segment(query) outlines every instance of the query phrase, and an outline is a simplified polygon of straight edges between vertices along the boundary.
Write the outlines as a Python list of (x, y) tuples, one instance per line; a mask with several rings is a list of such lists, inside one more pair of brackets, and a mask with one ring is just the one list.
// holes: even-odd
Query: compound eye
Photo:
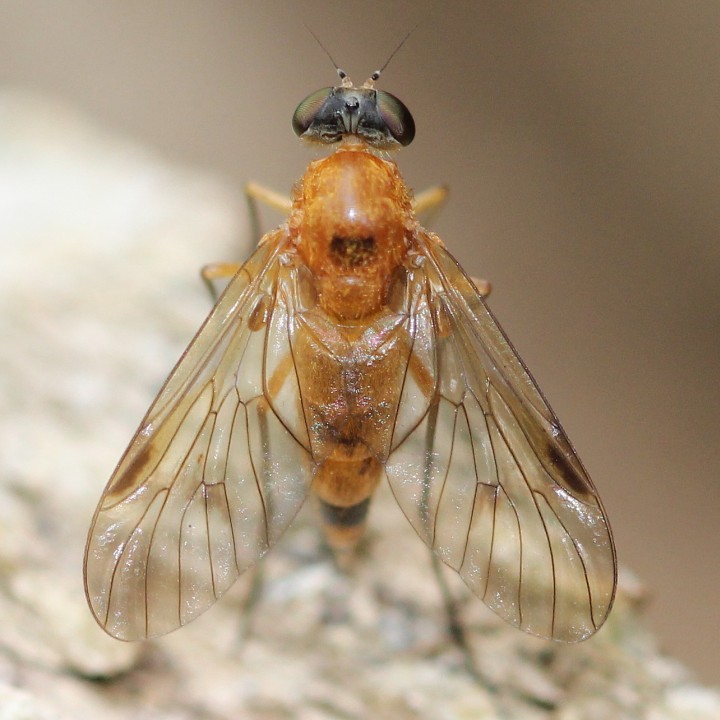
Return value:
[(317, 91), (305, 98), (297, 107), (293, 115), (292, 122), (293, 129), (297, 136), (301, 136), (306, 132), (315, 119), (329, 97), (332, 93), (334, 88), (328, 87)]
[(398, 98), (391, 94), (381, 90), (376, 90), (376, 98), (378, 112), (388, 129), (393, 138), (403, 146), (409, 145), (412, 141), (415, 135), (415, 125), (414, 120), (409, 110)]

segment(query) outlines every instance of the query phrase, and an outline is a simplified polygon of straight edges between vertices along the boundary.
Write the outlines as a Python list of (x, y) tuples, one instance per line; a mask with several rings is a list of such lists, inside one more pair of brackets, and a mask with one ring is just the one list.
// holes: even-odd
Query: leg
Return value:
[[(429, 224), (441, 209), (447, 200), (449, 193), (447, 186), (438, 185), (421, 192), (414, 198), (413, 205), (414, 212), (418, 215), (425, 215), (424, 222)], [(471, 279), (483, 299), (491, 293), (491, 284), (485, 280), (472, 277)]]
[(242, 619), (240, 627), (238, 640), (242, 649), (246, 640), (252, 635), (254, 614), (259, 601), (262, 595), (264, 583), (264, 572), (262, 563), (259, 563), (245, 572), (252, 573), (249, 590), (242, 609)]
[(482, 684), (487, 686), (487, 680), (483, 678), (476, 664), (464, 630), (460, 616), (457, 600), (454, 598), (443, 574), (442, 561), (433, 553), (432, 558), (433, 568), (440, 588), (447, 616), (449, 634), (453, 641), (461, 651), (464, 660), (463, 665), (468, 674)]
[(248, 182), (245, 187), (245, 195), (248, 206), (253, 237), (256, 243), (260, 240), (262, 233), (260, 227), (258, 207), (258, 203), (262, 203), (286, 215), (290, 212), (292, 205), (291, 199), (253, 182)]
[[(255, 243), (259, 242), (261, 235), (258, 207), (258, 203), (262, 203), (285, 214), (289, 213), (292, 203), (290, 199), (251, 181), (245, 187), (245, 197), (248, 204), (252, 234)], [(213, 301), (217, 301), (219, 294), (213, 281), (230, 279), (242, 266), (237, 263), (212, 263), (202, 268), (201, 276), (210, 293)]]
[(421, 215), (425, 215), (424, 221), (429, 223), (441, 209), (447, 199), (449, 192), (446, 186), (437, 185), (417, 194), (413, 202), (413, 209), (416, 214)]
[(220, 280), (227, 280), (237, 273), (241, 266), (241, 263), (213, 263), (204, 266), (201, 270), (201, 277), (207, 288), (214, 302), (216, 302), (219, 296), (219, 293), (213, 281)]
[(470, 279), (475, 286), (478, 291), (479, 295), (484, 298), (488, 297), (492, 290), (492, 286), (490, 282), (486, 280), (474, 277), (470, 277)]

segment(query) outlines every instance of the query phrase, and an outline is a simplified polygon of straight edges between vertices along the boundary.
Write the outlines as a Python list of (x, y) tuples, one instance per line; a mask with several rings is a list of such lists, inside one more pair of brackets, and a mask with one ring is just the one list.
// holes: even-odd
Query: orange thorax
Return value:
[(336, 318), (349, 320), (365, 318), (377, 312), (385, 304), (392, 274), (405, 255), (415, 221), (412, 213), (409, 193), (394, 163), (380, 159), (362, 144), (346, 142), (329, 157), (311, 163), (295, 193), (290, 225), (299, 254), (315, 277), (319, 305)]

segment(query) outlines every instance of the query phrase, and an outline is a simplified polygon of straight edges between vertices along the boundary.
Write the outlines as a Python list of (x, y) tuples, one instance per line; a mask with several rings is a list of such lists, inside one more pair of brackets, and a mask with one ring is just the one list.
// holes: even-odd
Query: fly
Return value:
[(483, 295), (436, 236), (419, 225), (411, 193), (386, 151), (410, 144), (416, 132), (411, 112), (397, 97), (374, 87), (379, 71), (358, 87), (340, 70), (341, 84), (311, 93), (295, 110), (292, 126), (301, 139), (336, 146), (329, 156), (311, 163), (295, 190), (287, 221), (266, 235), (234, 276), (156, 398), (105, 488), (91, 524), (85, 555), (85, 588), (90, 607), (100, 626), (117, 639), (131, 640), (162, 635), (193, 620), (224, 594), (238, 577), (278, 541), (310, 494), (318, 498), (326, 539), (339, 557), (352, 551), (362, 534), (372, 495), (380, 482), (388, 482), (398, 504), (421, 539), (500, 617), (530, 634), (573, 643), (597, 632), (611, 610), (616, 584), (616, 557), (609, 524), (597, 492), (551, 408), (485, 303)]

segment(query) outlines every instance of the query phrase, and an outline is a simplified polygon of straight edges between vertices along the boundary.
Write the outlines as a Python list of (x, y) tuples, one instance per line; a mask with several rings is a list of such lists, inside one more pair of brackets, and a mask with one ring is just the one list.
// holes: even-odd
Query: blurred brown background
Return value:
[(66, 100), (105, 126), (154, 147), (165, 156), (221, 174), (240, 191), (247, 178), (287, 192), (313, 154), (297, 142), (290, 129), (291, 111), (307, 93), (335, 82), (334, 68), (303, 26), (304, 21), (357, 83), (379, 67), (413, 24), (422, 23), (385, 72), (380, 86), (400, 96), (413, 111), (418, 128), (417, 141), (397, 158), (410, 184), (418, 190), (439, 182), (451, 185), (451, 200), (435, 227), (469, 272), (493, 280), (492, 306), (547, 394), (599, 486), (614, 527), (621, 562), (639, 573), (651, 596), (650, 616), (666, 649), (686, 662), (706, 681), (717, 682), (720, 670), (719, 631), (720, 436), (718, 432), (720, 339), (720, 5), (717, 1), (586, 3), (542, 0), (538, 2), (256, 2), (157, 0), (151, 3), (13, 0), (0, 3), (0, 83), (35, 90)]

